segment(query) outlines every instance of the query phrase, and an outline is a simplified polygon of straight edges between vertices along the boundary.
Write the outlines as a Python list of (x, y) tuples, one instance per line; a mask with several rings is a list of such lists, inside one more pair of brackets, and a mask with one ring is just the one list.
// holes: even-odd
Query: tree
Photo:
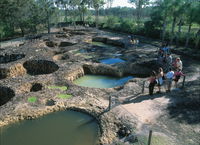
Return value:
[(145, 6), (149, 4), (149, 0), (129, 0), (130, 3), (135, 4), (133, 5), (137, 8), (136, 9), (137, 20), (138, 26), (141, 22), (142, 10)]
[(176, 24), (178, 16), (179, 18), (183, 12), (183, 8), (184, 0), (171, 0), (170, 3), (169, 7), (168, 9), (170, 10), (170, 14), (172, 18), (171, 34), (170, 43), (171, 44), (173, 44), (174, 36), (174, 31)]
[(92, 6), (95, 10), (95, 18), (96, 28), (98, 28), (99, 20), (99, 11), (100, 7), (101, 7), (105, 4), (104, 0), (91, 0)]
[(50, 20), (51, 16), (55, 10), (54, 1), (50, 0), (37, 0), (37, 1), (40, 11), (41, 16), (45, 17), (44, 18), (44, 23), (46, 23), (48, 29), (48, 33), (50, 33)]
[(189, 42), (191, 35), (191, 29), (192, 25), (195, 21), (196, 20), (196, 16), (198, 17), (196, 13), (198, 11), (196, 11), (198, 4), (197, 6), (197, 2), (193, 1), (187, 1), (186, 4), (187, 8), (186, 13), (186, 21), (188, 25), (188, 30), (187, 34), (186, 39), (185, 47), (188, 47)]

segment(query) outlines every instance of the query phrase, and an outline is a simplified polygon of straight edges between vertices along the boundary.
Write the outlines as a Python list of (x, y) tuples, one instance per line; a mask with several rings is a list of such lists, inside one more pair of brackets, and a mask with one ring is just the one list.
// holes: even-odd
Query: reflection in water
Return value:
[(97, 136), (98, 126), (96, 121), (90, 116), (89, 115), (78, 112), (72, 111), (59, 111), (61, 112), (52, 113), (38, 119), (34, 120), (23, 121), (17, 124), (14, 124), (6, 127), (0, 128), (1, 132), (0, 133), (0, 141), (1, 145), (95, 145), (96, 139), (97, 141)]
[(96, 88), (110, 88), (122, 85), (128, 81), (128, 80), (134, 78), (131, 76), (120, 78), (112, 77), (108, 76), (96, 75), (86, 75), (74, 81), (75, 84), (81, 86)]
[(116, 63), (125, 62), (125, 61), (119, 58), (108, 58), (110, 59), (106, 59), (100, 60), (101, 63), (108, 64), (112, 64)]

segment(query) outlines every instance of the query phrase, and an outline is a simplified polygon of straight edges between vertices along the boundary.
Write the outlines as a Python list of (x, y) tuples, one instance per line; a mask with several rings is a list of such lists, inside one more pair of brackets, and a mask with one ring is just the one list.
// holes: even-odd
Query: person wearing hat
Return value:
[(181, 59), (178, 57), (177, 56), (175, 63), (174, 64), (175, 70), (179, 70), (179, 68), (182, 72), (183, 65)]

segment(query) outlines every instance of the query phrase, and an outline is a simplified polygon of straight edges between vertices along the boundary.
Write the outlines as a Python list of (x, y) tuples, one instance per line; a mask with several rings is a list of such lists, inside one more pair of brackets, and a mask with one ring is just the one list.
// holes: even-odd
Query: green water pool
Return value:
[(95, 119), (92, 117), (86, 114), (74, 111), (59, 111), (61, 112), (52, 113), (40, 118), (33, 120), (28, 120), (17, 123), (4, 127), (0, 128), (0, 144), (3, 145), (95, 145), (98, 137), (98, 125)]
[(74, 81), (75, 84), (81, 86), (96, 88), (110, 88), (122, 85), (128, 81), (128, 80), (134, 78), (131, 76), (119, 78), (107, 76), (99, 75), (84, 75), (84, 76)]

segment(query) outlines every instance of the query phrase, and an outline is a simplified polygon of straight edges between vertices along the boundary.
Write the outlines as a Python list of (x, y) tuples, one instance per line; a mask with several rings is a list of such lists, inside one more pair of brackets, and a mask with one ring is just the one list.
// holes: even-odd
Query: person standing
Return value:
[(169, 71), (169, 68), (173, 67), (172, 66), (172, 57), (170, 53), (168, 53), (166, 57), (166, 61), (167, 71)]
[(171, 91), (171, 87), (174, 74), (174, 70), (173, 72), (171, 68), (169, 68), (169, 72), (167, 72), (166, 77), (166, 82), (167, 88), (166, 92), (170, 92)]
[(179, 70), (179, 68), (182, 72), (183, 66), (181, 59), (179, 57), (177, 58), (176, 59), (173, 65), (174, 65), (175, 69), (175, 70)]
[(153, 95), (154, 88), (156, 83), (156, 75), (155, 71), (152, 71), (150, 78), (148, 79), (150, 83), (149, 86), (149, 95)]
[(177, 89), (177, 84), (181, 76), (185, 76), (186, 75), (182, 73), (180, 69), (177, 69), (179, 70), (175, 72), (174, 75), (175, 86)]
[(161, 87), (163, 84), (163, 79), (164, 73), (162, 68), (160, 67), (158, 71), (157, 78), (158, 82), (157, 86), (158, 84), (158, 90), (160, 90), (156, 93), (161, 93)]

